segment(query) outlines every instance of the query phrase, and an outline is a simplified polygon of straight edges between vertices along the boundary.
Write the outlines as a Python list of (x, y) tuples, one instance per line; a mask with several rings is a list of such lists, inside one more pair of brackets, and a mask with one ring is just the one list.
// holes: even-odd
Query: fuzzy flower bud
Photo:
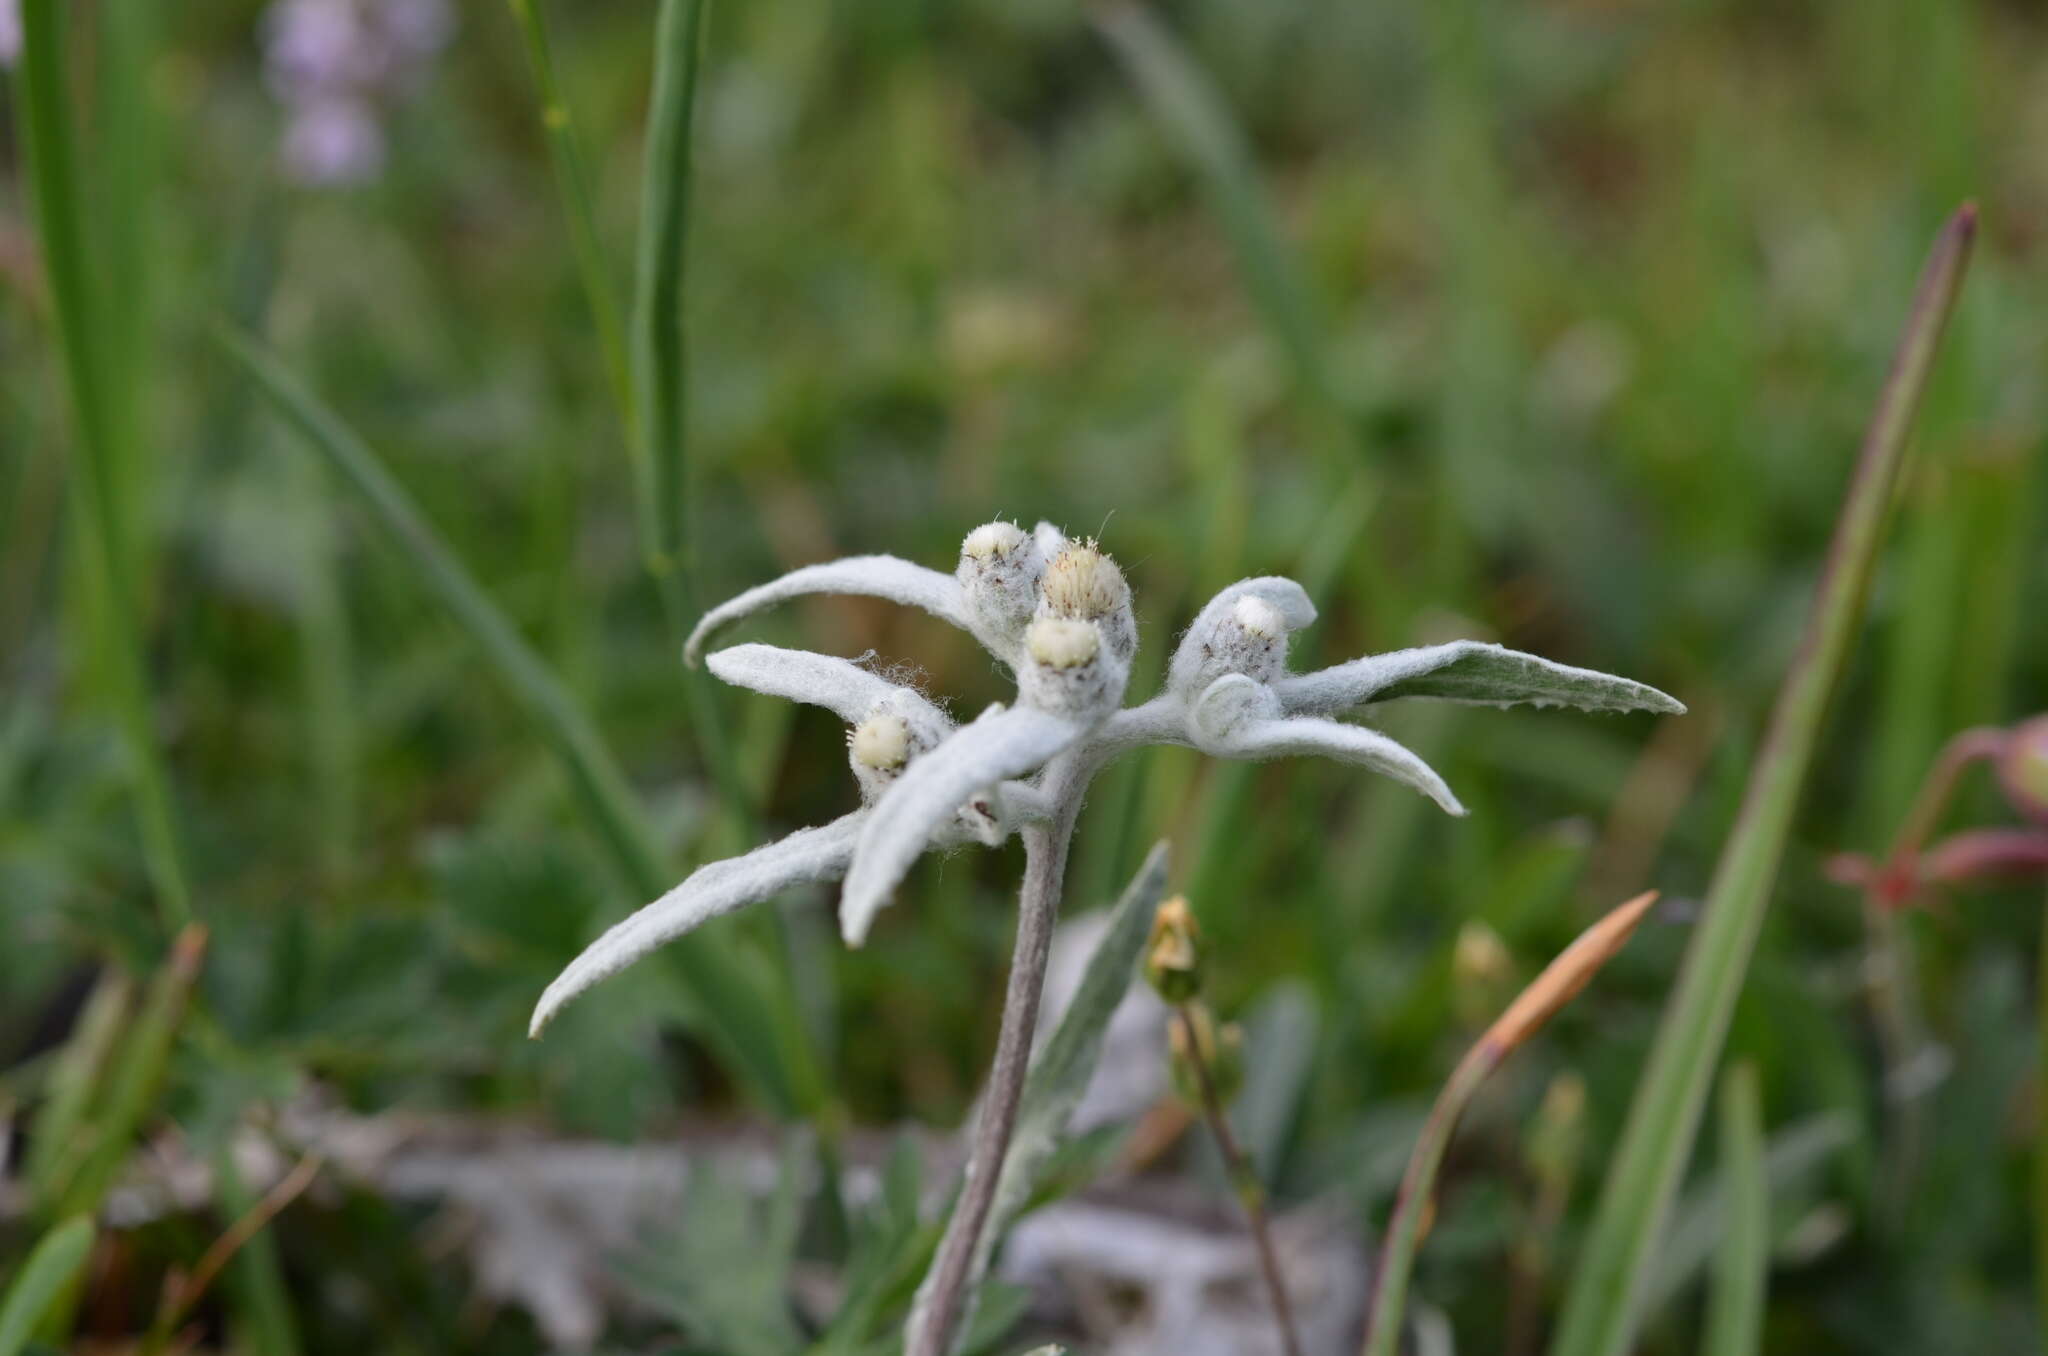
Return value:
[(1042, 619), (1097, 622), (1114, 656), (1127, 665), (1136, 651), (1137, 634), (1129, 586), (1119, 566), (1092, 542), (1071, 543), (1046, 564), (1036, 615)]
[(2048, 716), (2037, 716), (2013, 729), (1998, 763), (1999, 778), (2008, 800), (2020, 814), (2037, 823), (2048, 824)]
[(1115, 709), (1122, 697), (1129, 670), (1128, 662), (1119, 658), (1105, 641), (1099, 622), (1041, 618), (1026, 628), (1023, 662), (1018, 675), (1020, 696), (1025, 703), (1040, 710), (1085, 722), (1095, 722)]
[[(1174, 1090), (1183, 1100), (1196, 1107), (1203, 1106), (1201, 1070), (1196, 1062), (1207, 1069), (1208, 1081), (1220, 1106), (1228, 1106), (1242, 1088), (1244, 1076), (1243, 1030), (1237, 1023), (1217, 1024), (1205, 1004), (1195, 1003), (1183, 1009), (1186, 1021), (1175, 1020), (1169, 1025), (1170, 1069)], [(1191, 1050), (1188, 1033), (1191, 1027), (1195, 1036)]]
[(907, 763), (939, 744), (950, 732), (951, 724), (935, 708), (911, 691), (887, 695), (873, 705), (865, 717), (850, 728), (847, 737), (849, 763), (867, 803), (872, 803), (899, 777)]
[(963, 590), (969, 627), (979, 640), (1001, 656), (1016, 653), (1023, 633), (1033, 618), (1047, 564), (1037, 539), (1012, 522), (995, 521), (977, 528), (964, 539), (955, 576)]
[(1185, 897), (1176, 895), (1163, 902), (1157, 909), (1144, 955), (1143, 970), (1148, 984), (1169, 1004), (1180, 1005), (1198, 996), (1202, 986), (1203, 950), (1199, 931)]
[(1285, 677), (1289, 634), (1314, 620), (1315, 611), (1298, 584), (1280, 577), (1247, 580), (1220, 594), (1205, 607), (1182, 637), (1169, 669), (1169, 688), (1191, 700), (1225, 675), (1243, 675), (1261, 684), (1271, 684)]

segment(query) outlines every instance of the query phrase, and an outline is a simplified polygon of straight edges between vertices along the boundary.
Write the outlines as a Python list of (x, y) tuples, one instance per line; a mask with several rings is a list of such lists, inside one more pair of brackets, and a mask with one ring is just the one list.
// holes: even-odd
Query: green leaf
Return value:
[[(216, 334), (281, 418), (319, 452), (383, 523), (426, 584), (478, 644), (491, 666), (523, 706), (567, 773), (579, 807), (633, 891), (643, 899), (657, 898), (674, 882), (625, 777), (588, 714), (495, 605), (372, 450), (267, 350), (245, 335), (223, 328)], [(797, 1034), (798, 1023), (775, 999), (781, 993), (756, 958), (716, 930), (698, 932), (666, 949), (698, 1016), (699, 1029), (768, 1104), (782, 1111), (818, 1102), (820, 1084), (813, 1057)]]
[(95, 1235), (91, 1217), (82, 1215), (70, 1218), (49, 1230), (36, 1245), (0, 1300), (0, 1356), (19, 1356), (44, 1315), (57, 1305), (85, 1263)]
[(1716, 1257), (1703, 1351), (1706, 1356), (1754, 1356), (1761, 1351), (1761, 1331), (1771, 1245), (1769, 1186), (1764, 1164), (1764, 1143), (1756, 1068), (1745, 1062), (1730, 1068), (1722, 1080), (1720, 1129), (1723, 1191), (1726, 1219)]
[(1933, 247), (1843, 506), (1800, 650), (1780, 689), (1766, 740), (1751, 775), (1738, 818), (1723, 851), (1582, 1251), (1551, 1350), (1557, 1356), (1619, 1356), (1630, 1347), (1639, 1322), (1644, 1286), (1703, 1112), (1707, 1088), (1722, 1049), (1829, 704), (1856, 631), (1908, 442), (1907, 433), (1965, 269), (1975, 228), (1975, 208), (1967, 205), (1948, 222)]

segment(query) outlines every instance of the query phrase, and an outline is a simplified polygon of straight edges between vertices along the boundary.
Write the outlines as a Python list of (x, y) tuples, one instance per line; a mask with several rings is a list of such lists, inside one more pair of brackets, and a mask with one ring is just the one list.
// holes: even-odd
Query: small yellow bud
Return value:
[(869, 718), (853, 728), (849, 736), (849, 749), (854, 760), (862, 766), (880, 771), (887, 771), (901, 767), (908, 759), (911, 739), (909, 725), (902, 717), (892, 714), (881, 714)]
[(1130, 598), (1129, 588), (1119, 566), (1091, 542), (1070, 545), (1050, 562), (1040, 588), (1048, 611), (1053, 617), (1099, 620), (1127, 606)]
[(1095, 658), (1099, 647), (1099, 633), (1094, 625), (1086, 621), (1043, 619), (1032, 622), (1026, 633), (1026, 648), (1034, 662), (1058, 669), (1071, 669), (1087, 664)]
[(1197, 996), (1202, 986), (1202, 945), (1199, 931), (1185, 897), (1176, 895), (1163, 902), (1157, 909), (1147, 943), (1143, 967), (1146, 980), (1169, 1004), (1182, 1004)]
[(1472, 920), (1461, 926), (1455, 942), (1452, 959), (1452, 993), (1458, 1018), (1467, 1026), (1480, 1026), (1490, 1020), (1508, 997), (1513, 977), (1513, 962), (1505, 946), (1493, 929), (1483, 922)]

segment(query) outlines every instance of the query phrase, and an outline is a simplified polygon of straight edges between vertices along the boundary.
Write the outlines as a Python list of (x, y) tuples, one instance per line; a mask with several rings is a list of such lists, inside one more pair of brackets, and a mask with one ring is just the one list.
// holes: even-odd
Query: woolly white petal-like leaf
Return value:
[(912, 863), (927, 849), (932, 837), (976, 791), (1028, 773), (1081, 737), (1087, 726), (1034, 708), (1020, 706), (983, 715), (907, 766), (901, 776), (873, 808), (862, 829), (840, 903), (842, 932), (849, 945), (861, 945), (874, 916), (887, 902)]
[(1169, 666), (1168, 687), (1192, 696), (1209, 655), (1204, 653), (1205, 648), (1213, 648), (1215, 635), (1229, 622), (1240, 599), (1255, 597), (1276, 608), (1289, 632), (1311, 625), (1318, 613), (1301, 584), (1281, 576), (1250, 577), (1227, 586), (1207, 603), (1183, 635)]
[(851, 661), (842, 658), (752, 642), (724, 649), (707, 656), (706, 667), (722, 681), (760, 693), (823, 707), (834, 711), (849, 725), (859, 724), (879, 702), (901, 690), (898, 685)]
[(1040, 521), (1034, 526), (1033, 535), (1044, 558), (1049, 560), (1060, 553), (1068, 544), (1068, 539), (1061, 529), (1046, 521)]
[(1503, 706), (1526, 703), (1603, 712), (1649, 711), (1672, 714), (1684, 712), (1683, 704), (1653, 687), (1613, 675), (1570, 666), (1492, 644), (1467, 640), (1370, 656), (1276, 683), (1284, 706), (1290, 713), (1333, 714), (1362, 704), (1406, 697), (1426, 697), (1463, 703)]
[(743, 593), (713, 609), (700, 620), (685, 643), (685, 662), (695, 665), (710, 634), (733, 621), (781, 601), (806, 594), (831, 593), (879, 597), (922, 609), (966, 630), (968, 619), (962, 591), (954, 576), (892, 556), (872, 554), (804, 567)]
[(1237, 674), (1216, 680), (1189, 709), (1188, 730), (1198, 748), (1215, 756), (1254, 761), (1291, 756), (1324, 756), (1370, 768), (1422, 791), (1449, 814), (1462, 815), (1466, 812), (1440, 776), (1417, 755), (1379, 731), (1327, 719), (1279, 715), (1280, 699), (1273, 689)]
[(845, 873), (866, 812), (859, 811), (819, 827), (801, 830), (735, 858), (707, 864), (670, 891), (612, 927), (576, 958), (545, 990), (531, 1018), (530, 1035), (537, 1036), (567, 1002), (666, 943), (716, 917), (798, 885), (835, 880)]

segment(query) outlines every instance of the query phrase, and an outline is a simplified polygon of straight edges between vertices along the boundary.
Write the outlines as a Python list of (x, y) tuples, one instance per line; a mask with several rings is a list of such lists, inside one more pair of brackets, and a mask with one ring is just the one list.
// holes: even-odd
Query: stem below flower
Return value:
[(961, 1193), (934, 1260), (929, 1298), (912, 1314), (904, 1356), (947, 1356), (980, 1239), (987, 1222), (1016, 1120), (1026, 1078), (1070, 842), (1081, 801), (1081, 791), (1092, 768), (1067, 757), (1048, 769), (1046, 792), (1054, 813), (1048, 822), (1028, 825), (1021, 830), (1026, 856), (1014, 950), (997, 1047), (986, 1094), (976, 1124)]
[(1244, 1210), (1274, 1313), (1285, 1356), (1302, 1356), (1291, 1307), (1271, 1237), (1263, 1187), (1230, 1126), (1186, 1003), (1175, 1007), (1176, 1020), (1181, 1024), (1188, 1060), (1195, 1074), (1207, 1124), (1224, 1158), (1229, 1178)]

